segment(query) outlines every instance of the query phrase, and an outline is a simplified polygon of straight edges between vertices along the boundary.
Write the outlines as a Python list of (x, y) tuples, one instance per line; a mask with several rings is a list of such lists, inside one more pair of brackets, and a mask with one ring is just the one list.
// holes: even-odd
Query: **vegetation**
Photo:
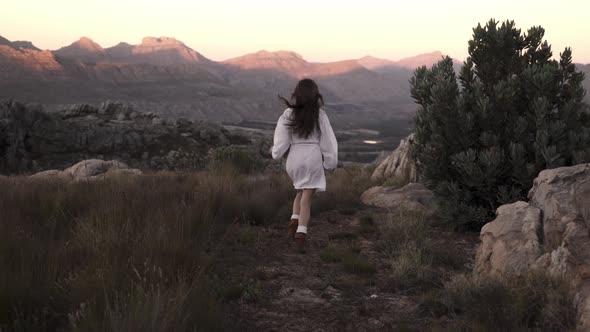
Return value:
[(210, 170), (217, 171), (221, 169), (229, 167), (234, 168), (241, 173), (251, 174), (262, 170), (266, 166), (264, 161), (260, 156), (258, 152), (242, 147), (234, 145), (222, 146), (215, 149), (210, 156), (208, 167)]
[[(270, 300), (271, 292), (263, 287), (265, 279), (302, 277), (273, 267), (286, 257), (278, 255), (267, 261), (271, 269), (251, 269), (260, 258), (260, 243), (282, 243), (276, 231), (263, 233), (260, 229), (282, 229), (289, 217), (294, 190), (285, 174), (256, 175), (265, 165), (256, 155), (236, 146), (219, 148), (212, 153), (209, 172), (185, 174), (165, 173), (69, 183), (50, 179), (0, 178), (0, 331), (213, 331), (226, 329), (226, 303), (252, 304)], [(559, 62), (550, 60), (551, 51), (539, 26), (522, 35), (510, 21), (500, 25), (491, 20), (484, 28), (477, 26), (458, 83), (448, 58), (429, 69), (419, 68), (411, 82), (413, 96), (421, 107), (416, 118), (416, 157), (422, 174), (443, 199), (441, 205), (454, 224), (476, 228), (498, 204), (523, 197), (539, 169), (587, 161), (590, 157), (589, 116), (584, 112), (582, 78), (571, 62), (571, 51), (566, 48)], [(403, 210), (387, 211), (363, 210), (358, 196), (371, 185), (368, 169), (346, 168), (328, 174), (329, 191), (314, 196), (313, 213), (329, 212), (323, 227), (342, 226), (358, 217), (358, 224), (347, 225), (326, 236), (319, 258), (335, 272), (329, 281), (310, 275), (315, 287), (329, 289), (349, 306), (349, 294), (376, 290), (403, 298), (420, 299), (420, 305), (414, 312), (422, 325), (425, 317), (440, 319), (447, 330), (569, 330), (576, 324), (571, 290), (564, 281), (536, 272), (521, 278), (478, 279), (467, 275), (469, 259), (450, 233), (433, 226), (431, 215)], [(369, 317), (378, 306), (391, 309), (376, 293), (359, 305), (358, 312)], [(248, 258), (246, 268), (235, 264), (238, 256)], [(331, 306), (322, 306), (321, 315)]]
[[(253, 245), (261, 235), (254, 230), (253, 225), (269, 225), (288, 219), (294, 194), (290, 180), (282, 173), (252, 179), (234, 168), (222, 166), (217, 171), (185, 174), (163, 173), (134, 177), (72, 183), (49, 179), (35, 180), (23, 177), (0, 179), (0, 321), (0, 331), (54, 331), (59, 330), (102, 331), (211, 331), (223, 329), (223, 302), (238, 298), (244, 301), (255, 301), (260, 291), (255, 278), (219, 280), (211, 278), (218, 250), (223, 238), (236, 229), (235, 245)], [(360, 182), (368, 177), (358, 169), (336, 171), (327, 178), (333, 191), (317, 195), (313, 212), (358, 204), (359, 192), (369, 185)], [(352, 259), (351, 270), (361, 266), (360, 274), (368, 270)]]
[(320, 255), (321, 259), (327, 262), (337, 262), (342, 263), (345, 271), (361, 276), (372, 276), (376, 271), (374, 264), (372, 264), (365, 258), (361, 256), (356, 252), (355, 248), (349, 245), (337, 244), (332, 243), (322, 249)]
[[(515, 331), (527, 330), (550, 331), (563, 331), (572, 330), (576, 324), (576, 309), (574, 305), (574, 294), (565, 280), (547, 275), (544, 271), (531, 272), (523, 277), (509, 276), (494, 278), (476, 277), (466, 267), (469, 260), (453, 240), (458, 234), (440, 234), (443, 230), (434, 226), (427, 215), (402, 210), (377, 217), (380, 237), (379, 248), (390, 256), (390, 266), (388, 277), (380, 287), (385, 290), (413, 294), (418, 297), (419, 303), (415, 313), (418, 317), (429, 316), (437, 320), (434, 326), (442, 331)], [(339, 251), (329, 247), (321, 254), (338, 257)]]
[(398, 211), (381, 216), (381, 220), (378, 222), (380, 238), (379, 245), (381, 250), (387, 253), (390, 258), (389, 263), (391, 271), (384, 287), (390, 290), (397, 290), (413, 292), (440, 287), (453, 271), (458, 271), (465, 266), (466, 258), (455, 245), (437, 237), (433, 232), (438, 231), (433, 227), (429, 216), (424, 214), (411, 211), (398, 210)]
[(549, 276), (543, 271), (530, 273), (522, 278), (510, 277), (494, 279), (480, 279), (462, 274), (458, 274), (445, 284), (443, 288), (428, 294), (422, 304), (422, 309), (438, 316), (445, 315), (453, 319), (450, 330), (485, 331), (520, 331), (524, 330), (547, 331), (567, 331), (574, 330), (576, 323), (576, 309), (574, 305), (572, 291), (564, 280)]
[(484, 27), (479, 25), (473, 29), (473, 38), (469, 42), (469, 56), (463, 65), (457, 80), (451, 59), (447, 57), (429, 69), (423, 67), (416, 70), (410, 82), (412, 96), (419, 106), (415, 120), (415, 144), (413, 152), (420, 173), (441, 199), (442, 217), (457, 226), (477, 229), (488, 220), (498, 205), (524, 198), (540, 170), (590, 161), (590, 119), (583, 101), (585, 93), (582, 83), (584, 76), (572, 62), (572, 52), (568, 47), (561, 53), (559, 61), (552, 60), (551, 46), (544, 39), (544, 28), (536, 26), (523, 33), (510, 20), (501, 24), (491, 19)]

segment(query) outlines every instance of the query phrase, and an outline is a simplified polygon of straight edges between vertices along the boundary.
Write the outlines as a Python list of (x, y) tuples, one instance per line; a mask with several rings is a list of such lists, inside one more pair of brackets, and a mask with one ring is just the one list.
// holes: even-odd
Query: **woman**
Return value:
[(325, 111), (321, 108), (324, 103), (316, 83), (310, 79), (302, 79), (297, 85), (291, 97), (291, 101), (279, 96), (287, 108), (278, 120), (274, 135), (272, 154), (273, 159), (279, 159), (288, 151), (286, 170), (293, 183), (297, 193), (293, 203), (293, 212), (288, 228), (288, 236), (296, 241), (297, 252), (304, 253), (306, 238), (310, 216), (311, 200), (315, 191), (326, 191), (326, 182), (324, 169), (330, 170), (336, 168), (338, 151), (336, 138)]

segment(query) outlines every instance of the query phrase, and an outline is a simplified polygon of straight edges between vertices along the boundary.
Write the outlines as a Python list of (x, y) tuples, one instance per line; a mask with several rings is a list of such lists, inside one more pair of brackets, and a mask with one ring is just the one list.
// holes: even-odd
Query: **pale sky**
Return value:
[(558, 55), (567, 46), (573, 47), (574, 62), (590, 63), (590, 0), (565, 0), (560, 2), (553, 0), (406, 0), (348, 0), (332, 1), (320, 0), (134, 0), (6, 0), (0, 12), (0, 35), (10, 40), (29, 40), (42, 49), (55, 49), (69, 44), (83, 36), (89, 37), (104, 47), (110, 47), (122, 41), (137, 45), (144, 36), (168, 36), (177, 38), (205, 56), (218, 61), (264, 49), (269, 51), (284, 50), (296, 51), (309, 61), (330, 61), (358, 58), (368, 54), (393, 60), (437, 50), (462, 60), (467, 56), (467, 43), (477, 22), (483, 24), (493, 17), (501, 21), (512, 18), (523, 31), (534, 25), (542, 25), (546, 30), (546, 38), (552, 45), (554, 54)]

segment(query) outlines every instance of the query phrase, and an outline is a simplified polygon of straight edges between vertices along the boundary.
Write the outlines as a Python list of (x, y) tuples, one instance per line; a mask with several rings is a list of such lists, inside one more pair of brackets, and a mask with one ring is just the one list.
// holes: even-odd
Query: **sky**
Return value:
[(262, 50), (293, 50), (309, 61), (325, 62), (356, 58), (368, 55), (395, 60), (438, 50), (462, 61), (467, 55), (467, 43), (472, 34), (472, 28), (493, 18), (500, 21), (511, 19), (524, 31), (535, 25), (544, 26), (547, 38), (556, 56), (567, 46), (572, 47), (575, 63), (590, 63), (590, 0), (565, 0), (560, 2), (553, 0), (404, 0), (342, 0), (338, 1), (320, 0), (133, 0), (6, 0), (0, 12), (0, 35), (10, 40), (30, 40), (39, 48), (52, 50), (69, 44), (83, 36), (87, 36), (104, 47), (110, 47), (122, 41), (137, 45), (144, 36), (175, 37), (210, 59), (218, 61)]

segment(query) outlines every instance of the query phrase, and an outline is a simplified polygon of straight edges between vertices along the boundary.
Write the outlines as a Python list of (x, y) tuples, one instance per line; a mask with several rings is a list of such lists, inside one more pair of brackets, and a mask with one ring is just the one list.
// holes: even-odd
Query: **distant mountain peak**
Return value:
[(10, 40), (7, 39), (1, 36), (0, 37), (0, 45), (9, 45), (11, 44)]
[(356, 60), (360, 65), (368, 69), (373, 70), (379, 70), (386, 67), (391, 66), (394, 62), (390, 60), (381, 58), (379, 58), (369, 55), (367, 55), (357, 60)]
[(375, 57), (371, 55), (366, 55), (358, 59), (361, 60), (383, 60), (383, 59)]
[(81, 37), (80, 39), (67, 46), (61, 48), (53, 52), (57, 56), (75, 59), (79, 61), (86, 62), (96, 62), (105, 60), (106, 53), (104, 49), (98, 44), (91, 39), (87, 37)]
[(269, 57), (278, 58), (294, 58), (302, 60), (304, 60), (302, 56), (299, 54), (293, 51), (286, 50), (270, 51), (265, 50), (261, 50), (253, 54), (260, 57), (266, 57), (271, 58)]
[(166, 36), (159, 37), (155, 37), (147, 36), (142, 39), (141, 45), (171, 45), (173, 44), (184, 45), (184, 43), (172, 37), (164, 37)]
[(185, 44), (183, 42), (172, 37), (156, 37), (148, 36), (143, 38), (141, 44), (133, 47), (132, 52), (135, 56), (142, 56), (144, 61), (160, 65), (171, 65), (191, 63), (210, 63), (211, 61)]
[(430, 66), (440, 61), (446, 55), (440, 51), (437, 50), (432, 52), (420, 54), (418, 55), (402, 59), (396, 62), (398, 65), (409, 68), (413, 69), (422, 66)]
[(70, 45), (71, 46), (77, 47), (77, 48), (89, 51), (104, 51), (102, 47), (91, 39), (87, 37), (83, 36), (77, 41)]
[(10, 44), (15, 48), (18, 48), (29, 49), (37, 51), (41, 51), (40, 49), (35, 46), (32, 42), (28, 41), (15, 41)]

